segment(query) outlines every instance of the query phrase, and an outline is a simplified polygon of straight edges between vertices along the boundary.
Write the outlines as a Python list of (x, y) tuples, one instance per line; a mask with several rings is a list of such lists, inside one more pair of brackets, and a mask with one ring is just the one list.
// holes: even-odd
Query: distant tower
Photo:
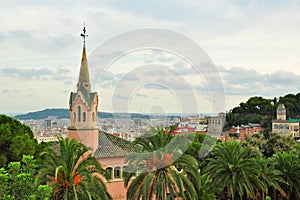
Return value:
[(88, 147), (91, 147), (93, 152), (98, 148), (98, 135), (97, 116), (98, 100), (98, 96), (97, 92), (91, 93), (91, 86), (89, 78), (88, 64), (85, 45), (85, 38), (88, 36), (85, 34), (86, 30), (84, 26), (83, 32), (81, 36), (84, 40), (80, 71), (79, 76), (77, 87), (77, 93), (71, 92), (69, 101), (70, 117), (70, 125), (68, 129), (68, 138), (74, 138), (78, 141), (84, 144)]
[(285, 104), (279, 104), (277, 108), (277, 120), (286, 120), (286, 109), (284, 105)]

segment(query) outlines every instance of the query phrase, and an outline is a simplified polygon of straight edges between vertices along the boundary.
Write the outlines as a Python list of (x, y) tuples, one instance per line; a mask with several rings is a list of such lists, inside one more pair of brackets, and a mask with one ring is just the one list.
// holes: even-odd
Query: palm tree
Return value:
[(204, 173), (204, 174), (198, 176), (198, 181), (195, 181), (195, 188), (197, 192), (198, 198), (200, 200), (215, 200), (216, 198), (215, 194), (216, 190), (216, 189), (212, 187), (212, 179), (210, 178), (208, 173)]
[(105, 174), (101, 166), (95, 158), (91, 156), (87, 147), (73, 139), (72, 140), (59, 138), (59, 151), (57, 152), (52, 149), (49, 149), (41, 154), (44, 159), (41, 165), (41, 169), (37, 177), (37, 182), (43, 182), (52, 187), (53, 191), (51, 199), (55, 200), (60, 199), (68, 200), (73, 199), (101, 199), (105, 200), (111, 198), (106, 189), (106, 187), (100, 176)]
[(255, 159), (255, 157), (250, 157), (252, 148), (244, 148), (236, 142), (227, 142), (218, 145), (214, 148), (212, 153), (213, 157), (207, 159), (208, 164), (206, 170), (210, 175), (213, 181), (212, 183), (213, 187), (217, 187), (226, 192), (225, 194), (233, 199), (236, 199), (236, 194), (241, 199), (245, 196), (248, 198), (253, 198), (256, 190), (261, 190), (266, 191), (266, 187), (260, 179), (261, 173), (261, 167)]
[(278, 191), (281, 195), (282, 197), (287, 198), (287, 196), (283, 189), (283, 188), (279, 185), (285, 183), (282, 177), (283, 173), (279, 170), (274, 168), (274, 167), (271, 163), (271, 159), (269, 158), (265, 158), (261, 157), (257, 159), (258, 162), (261, 167), (262, 171), (261, 178), (262, 182), (267, 186), (268, 190), (266, 191), (261, 191), (262, 200), (263, 199), (265, 199), (265, 195), (268, 195), (270, 190), (276, 195), (276, 191)]
[(286, 183), (282, 183), (281, 186), (287, 195), (289, 200), (290, 199), (300, 199), (300, 194), (299, 190), (300, 186), (300, 175), (299, 173), (300, 169), (300, 165), (299, 154), (296, 153), (292, 151), (288, 152), (276, 153), (271, 159), (272, 164), (274, 168), (282, 172), (282, 177)]
[[(129, 155), (126, 159), (128, 161), (130, 172), (124, 178), (124, 183), (125, 187), (128, 187), (127, 194), (127, 199), (135, 200), (142, 199), (146, 200), (154, 198), (158, 200), (174, 199), (180, 197), (183, 199), (197, 199), (197, 194), (195, 189), (191, 180), (195, 180), (197, 175), (197, 161), (192, 156), (184, 154), (182, 151), (189, 140), (185, 137), (179, 137), (171, 135), (170, 133), (162, 128), (155, 129), (152, 129), (142, 137), (137, 138), (134, 143), (142, 147), (144, 153), (134, 154)], [(134, 177), (137, 171), (138, 175)]]

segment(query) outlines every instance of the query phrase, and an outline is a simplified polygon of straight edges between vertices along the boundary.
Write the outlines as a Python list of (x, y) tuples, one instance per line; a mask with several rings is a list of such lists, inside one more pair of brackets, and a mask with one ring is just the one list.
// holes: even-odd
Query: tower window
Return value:
[(78, 120), (80, 123), (81, 119), (81, 108), (82, 107), (78, 106)]
[(94, 111), (92, 114), (92, 120), (94, 123), (95, 120)]
[(73, 119), (74, 117), (73, 121), (76, 122), (76, 113), (74, 111), (73, 115)]
[(83, 119), (84, 123), (86, 120), (86, 114), (87, 113), (83, 112)]

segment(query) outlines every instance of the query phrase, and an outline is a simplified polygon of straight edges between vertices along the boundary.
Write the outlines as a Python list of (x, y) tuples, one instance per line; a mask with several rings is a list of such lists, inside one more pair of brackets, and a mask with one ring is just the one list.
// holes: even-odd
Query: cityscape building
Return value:
[(279, 104), (276, 111), (276, 120), (272, 120), (272, 132), (276, 132), (282, 135), (294, 137), (299, 139), (300, 136), (299, 131), (299, 119), (292, 118), (286, 119), (286, 109), (284, 105), (285, 104)]

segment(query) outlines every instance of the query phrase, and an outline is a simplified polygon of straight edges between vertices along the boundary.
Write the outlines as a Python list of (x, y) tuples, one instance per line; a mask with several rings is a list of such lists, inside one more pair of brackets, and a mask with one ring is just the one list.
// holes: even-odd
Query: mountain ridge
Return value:
[[(63, 108), (49, 108), (39, 111), (29, 112), (25, 114), (20, 114), (13, 117), (20, 120), (28, 120), (33, 119), (31, 120), (45, 119), (49, 117), (55, 117), (58, 119), (66, 118), (70, 118), (70, 116), (69, 109)], [(153, 116), (160, 116), (158, 115), (153, 115), (137, 113), (121, 113), (123, 112), (118, 113), (102, 112), (98, 112), (98, 117), (101, 118), (140, 118), (149, 119)], [(165, 117), (169, 118), (180, 117), (180, 116), (175, 115), (171, 115)], [(164, 115), (159, 115), (162, 116)]]

